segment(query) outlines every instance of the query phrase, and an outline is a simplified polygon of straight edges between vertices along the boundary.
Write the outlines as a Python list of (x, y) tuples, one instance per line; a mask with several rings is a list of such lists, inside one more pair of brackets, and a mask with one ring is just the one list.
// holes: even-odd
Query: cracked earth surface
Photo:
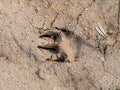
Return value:
[[(120, 90), (120, 64), (119, 66), (120, 60), (120, 0), (0, 0), (0, 78), (0, 90), (116, 90)], [(60, 44), (57, 40), (57, 42), (53, 41), (56, 40), (56, 36), (51, 35), (49, 38), (42, 38), (39, 36), (45, 32), (49, 32), (52, 31), (52, 33), (59, 32), (58, 36), (62, 37), (61, 38)], [(60, 48), (60, 53), (51, 53), (50, 49), (51, 50), (56, 50), (56, 48), (49, 48), (50, 50), (45, 50), (41, 48), (38, 48), (38, 46), (42, 47), (42, 46), (46, 45), (50, 46), (52, 43), (52, 47), (57, 44)], [(107, 35), (104, 39), (96, 30), (98, 23), (102, 26), (105, 31)]]

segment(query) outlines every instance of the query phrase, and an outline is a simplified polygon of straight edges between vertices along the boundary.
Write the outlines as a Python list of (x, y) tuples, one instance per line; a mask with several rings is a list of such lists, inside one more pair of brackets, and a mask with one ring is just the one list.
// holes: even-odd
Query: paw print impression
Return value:
[(48, 39), (46, 40), (50, 41), (50, 43), (41, 45), (38, 46), (39, 49), (42, 49), (48, 51), (51, 55), (51, 57), (46, 59), (46, 60), (60, 62), (70, 62), (75, 61), (78, 57), (79, 54), (78, 54), (80, 46), (79, 43), (81, 43), (81, 38), (77, 37), (72, 31), (62, 28), (63, 29), (59, 28), (56, 27), (55, 29), (51, 30), (43, 30), (43, 32), (39, 31), (41, 32), (39, 37), (43, 39)]

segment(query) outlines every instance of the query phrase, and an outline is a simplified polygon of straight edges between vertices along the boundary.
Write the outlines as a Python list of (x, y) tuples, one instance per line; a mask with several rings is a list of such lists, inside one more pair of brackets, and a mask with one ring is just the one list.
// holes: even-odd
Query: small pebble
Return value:
[(40, 11), (40, 7), (36, 7), (35, 10), (36, 14), (37, 13)]
[(105, 58), (104, 57), (100, 57), (101, 64), (102, 63), (106, 62), (105, 61)]

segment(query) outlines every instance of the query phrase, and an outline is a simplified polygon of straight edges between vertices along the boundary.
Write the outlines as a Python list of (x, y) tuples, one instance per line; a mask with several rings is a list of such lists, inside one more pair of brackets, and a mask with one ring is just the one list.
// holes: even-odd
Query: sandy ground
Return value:
[[(120, 90), (120, 23), (120, 0), (0, 0), (0, 90)], [(47, 50), (40, 49), (38, 46), (43, 45), (54, 43), (52, 39), (48, 38), (39, 38), (40, 34), (44, 32), (50, 32), (48, 31), (56, 32), (60, 32), (61, 41), (62, 42), (58, 43), (59, 47), (66, 53), (67, 57), (64, 62), (56, 61), (54, 60), (57, 58), (56, 53), (52, 53)], [(101, 26), (103, 28), (106, 34), (106, 37), (104, 37), (97, 32), (96, 28)], [(60, 31), (63, 29), (73, 33), (71, 36), (65, 34)]]

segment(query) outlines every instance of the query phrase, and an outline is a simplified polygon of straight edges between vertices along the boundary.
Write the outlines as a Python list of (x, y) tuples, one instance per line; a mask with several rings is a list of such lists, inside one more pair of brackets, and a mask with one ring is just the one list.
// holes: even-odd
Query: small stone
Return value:
[(35, 10), (36, 14), (37, 13), (40, 11), (40, 7), (36, 7)]
[(52, 58), (53, 62), (55, 60), (57, 60), (57, 56), (54, 54), (53, 53)]
[(102, 63), (106, 62), (105, 61), (105, 58), (104, 57), (100, 57), (101, 64)]
[(106, 42), (104, 41), (106, 40), (102, 40), (99, 42), (101, 46), (104, 46)]

